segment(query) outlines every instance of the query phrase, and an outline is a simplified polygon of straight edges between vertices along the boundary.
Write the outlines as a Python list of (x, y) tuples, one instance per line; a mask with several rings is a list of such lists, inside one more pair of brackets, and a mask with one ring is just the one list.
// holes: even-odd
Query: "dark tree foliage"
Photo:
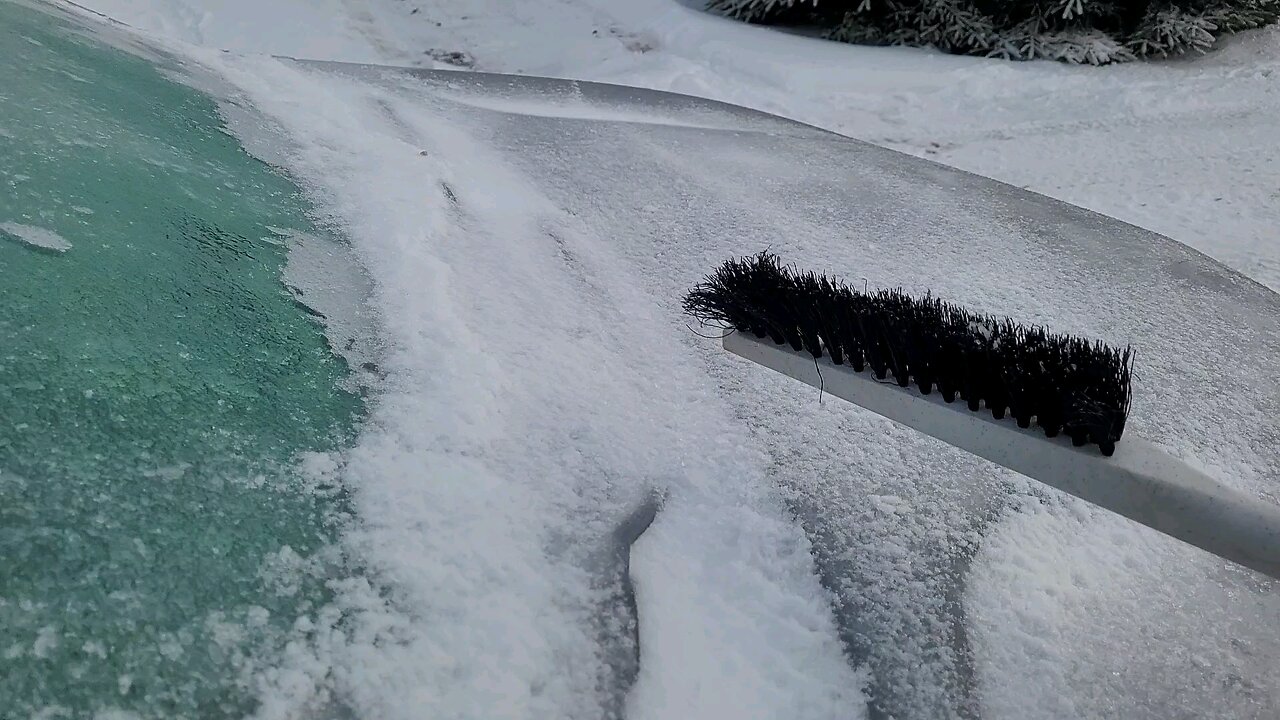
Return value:
[(865, 44), (931, 46), (952, 53), (1026, 60), (1040, 58), (1099, 65), (1153, 56), (1162, 57), (1207, 49), (1223, 34), (1264, 26), (1280, 19), (1280, 0), (710, 0), (709, 9), (743, 20), (760, 23), (804, 23), (820, 25), (830, 39)]

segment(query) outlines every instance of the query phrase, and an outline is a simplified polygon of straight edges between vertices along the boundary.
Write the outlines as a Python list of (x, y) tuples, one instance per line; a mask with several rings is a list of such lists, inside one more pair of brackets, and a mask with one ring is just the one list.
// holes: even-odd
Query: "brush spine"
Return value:
[(926, 434), (1238, 564), (1280, 580), (1280, 507), (1226, 486), (1177, 459), (1143, 438), (1129, 437), (1107, 457), (1095, 446), (1076, 446), (1067, 435), (1047, 439), (1042, 431), (1023, 429), (985, 413), (972, 413), (957, 404), (947, 404), (938, 393), (924, 394), (917, 388), (900, 388), (896, 382), (875, 379), (872, 373), (858, 372), (807, 352), (737, 331), (722, 339), (726, 350)]

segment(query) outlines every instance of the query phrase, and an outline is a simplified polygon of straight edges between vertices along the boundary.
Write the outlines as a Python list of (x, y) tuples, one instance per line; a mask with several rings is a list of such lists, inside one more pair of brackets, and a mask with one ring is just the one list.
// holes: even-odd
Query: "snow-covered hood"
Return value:
[[(548, 387), (542, 401), (573, 407), (574, 453), (595, 458), (608, 481), (591, 516), (633, 494), (625, 486), (660, 485), (673, 496), (639, 552), (641, 671), (631, 702), (641, 716), (667, 717), (692, 696), (671, 690), (718, 678), (730, 696), (749, 682), (699, 670), (697, 655), (764, 658), (781, 650), (748, 650), (704, 626), (724, 619), (714, 602), (739, 603), (705, 586), (728, 581), (708, 571), (664, 603), (658, 568), (685, 560), (699, 566), (723, 560), (715, 539), (680, 525), (682, 500), (704, 522), (727, 522), (728, 494), (739, 478), (758, 478), (804, 529), (845, 655), (862, 673), (872, 715), (1021, 717), (1101, 714), (1239, 716), (1275, 708), (1280, 640), (1266, 627), (1279, 608), (1272, 585), (1196, 551), (1036, 486), (974, 458), (722, 355), (717, 343), (695, 335), (679, 312), (680, 295), (721, 260), (769, 248), (788, 261), (876, 287), (898, 287), (1137, 349), (1131, 432), (1153, 440), (1233, 486), (1275, 502), (1280, 455), (1280, 296), (1192, 249), (1151, 232), (1018, 188), (765, 114), (686, 96), (567, 80), (320, 63), (295, 63), (280, 74), (339, 84), (343, 104), (357, 102), (365, 131), (393, 138), (378, 157), (423, 180), (417, 191), (459, 234), (444, 244), (424, 230), (423, 247), (473, 266), (463, 287), (492, 282), (509, 290), (481, 304), (523, 331), (508, 352), (540, 358), (514, 374), (535, 385), (543, 363), (564, 364), (575, 383)], [(774, 692), (778, 707), (794, 707), (805, 686), (827, 687), (832, 678), (796, 682), (786, 674), (754, 692), (758, 717), (762, 693)], [(690, 614), (701, 626), (698, 651), (663, 613)], [(550, 296), (526, 295), (519, 277), (539, 273)], [(530, 438), (501, 436), (498, 445), (524, 448)], [(703, 712), (736, 704), (703, 696)], [(384, 188), (360, 196), (377, 206)]]
[(879, 286), (929, 292), (984, 311), (1136, 348), (1138, 364), (1133, 416), (1134, 430), (1208, 466), (1228, 485), (1274, 494), (1280, 475), (1280, 331), (1280, 295), (1205, 256), (1161, 235), (1003, 183), (750, 109), (682, 95), (616, 85), (524, 76), (307, 62), (305, 66), (367, 81), (457, 120), (571, 212), (610, 228), (609, 240), (630, 246), (643, 240), (683, 259), (697, 252), (703, 263), (670, 259), (673, 301), (720, 259), (770, 248), (790, 262)]

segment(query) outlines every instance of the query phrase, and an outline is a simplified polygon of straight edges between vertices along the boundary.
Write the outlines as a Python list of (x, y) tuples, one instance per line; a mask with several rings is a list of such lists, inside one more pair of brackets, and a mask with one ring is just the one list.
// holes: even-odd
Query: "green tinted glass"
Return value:
[(149, 62), (89, 40), (49, 15), (0, 0), (0, 708), (17, 716), (83, 717), (111, 709), (164, 718), (237, 716), (253, 707), (244, 681), (249, 656), (268, 663), (283, 631), (325, 599), (321, 572), (296, 572), (284, 581), (270, 574), (332, 543), (343, 515), (341, 493), (310, 481), (297, 469), (299, 453), (333, 450), (350, 438), (362, 403), (337, 387), (346, 367), (328, 350), (321, 330), (285, 289), (280, 278), (286, 250), (281, 234), (316, 231), (296, 186), (244, 152), (224, 130), (213, 101), (162, 76)]

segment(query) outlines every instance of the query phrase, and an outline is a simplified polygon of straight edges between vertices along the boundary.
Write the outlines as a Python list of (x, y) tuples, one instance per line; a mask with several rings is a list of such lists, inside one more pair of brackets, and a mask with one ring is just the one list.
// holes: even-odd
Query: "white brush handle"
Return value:
[(722, 343), (728, 351), (813, 386), (938, 439), (1270, 577), (1280, 579), (1280, 507), (1222, 485), (1142, 439), (1128, 436), (1117, 443), (1114, 456), (1104, 457), (1096, 446), (1073, 447), (1067, 437), (1047, 438), (1039, 428), (1020, 429), (1012, 419), (995, 420), (988, 412), (971, 412), (963, 401), (946, 404), (937, 392), (925, 396), (915, 387), (903, 388), (890, 381), (877, 381), (870, 372), (857, 373), (847, 366), (837, 366), (826, 357), (815, 361), (811, 354), (740, 332), (727, 335)]

